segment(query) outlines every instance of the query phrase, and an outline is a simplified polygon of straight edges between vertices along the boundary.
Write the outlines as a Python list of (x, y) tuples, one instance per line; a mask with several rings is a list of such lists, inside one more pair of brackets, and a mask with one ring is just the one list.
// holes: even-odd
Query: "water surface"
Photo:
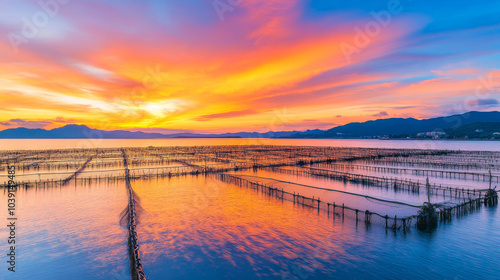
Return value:
[(192, 146), (215, 145), (279, 145), (304, 146), (352, 147), (373, 148), (416, 149), (462, 150), (481, 151), (500, 151), (500, 141), (460, 141), (406, 140), (387, 140), (365, 139), (258, 139), (232, 138), (228, 139), (220, 138), (189, 138), (187, 139), (35, 139), (0, 139), (0, 150), (26, 150), (49, 149), (74, 148), (97, 148), (130, 147), (167, 146)]
[[(487, 208), (439, 226), (438, 231), (422, 232), (413, 228), (407, 233), (390, 231), (377, 224), (367, 225), (348, 217), (344, 219), (327, 213), (268, 196), (257, 191), (218, 181), (212, 177), (187, 175), (132, 181), (132, 186), (140, 198), (144, 210), (137, 228), (144, 269), (148, 279), (406, 279), (497, 279), (500, 274), (500, 212), (497, 207)], [(127, 190), (123, 181), (104, 181), (91, 183), (73, 182), (63, 187), (20, 189), (18, 193), (18, 272), (14, 275), (7, 274), (6, 266), (0, 270), (0, 279), (130, 279), (127, 245), (127, 230), (119, 225), (120, 212), (127, 206)], [(425, 194), (397, 193), (389, 189), (361, 186), (356, 184), (307, 176), (296, 176), (260, 170), (256, 172), (247, 170), (232, 173), (273, 178), (421, 205), (426, 199)], [(228, 145), (252, 144), (246, 139), (161, 139), (157, 140), (105, 140), (99, 145), (112, 147), (127, 146), (223, 144)], [(277, 140), (268, 139), (269, 143), (288, 145), (367, 146), (374, 147), (418, 145), (411, 141), (345, 140)], [(374, 201), (296, 187), (291, 190), (333, 202), (338, 199), (361, 209), (368, 207), (382, 211), (401, 213), (402, 209)], [(50, 140), (34, 141), (20, 140), (16, 143), (1, 139), (4, 148), (61, 148), (63, 143), (69, 146), (76, 146), (80, 140)], [(87, 171), (92, 173), (123, 174), (122, 157), (117, 153), (114, 159), (94, 159)], [(445, 142), (419, 141), (436, 145), (440, 149), (500, 150), (496, 142)], [(131, 174), (143, 174), (145, 168), (182, 166), (177, 163), (137, 162), (131, 157)], [(485, 181), (438, 178), (430, 178), (439, 183), (463, 184), (479, 188), (485, 188)], [(354, 170), (358, 173), (380, 176), (391, 174), (377, 171)], [(2, 190), (0, 204), (6, 205), (6, 192)], [(60, 171), (73, 171), (78, 168), (76, 163), (72, 168), (61, 167)], [(29, 170), (18, 175), (34, 176), (34, 170)], [(0, 227), (0, 236), (7, 236), (6, 227)], [(4, 241), (0, 246), (1, 253), (8, 251)], [(0, 219), (6, 220), (6, 212), (1, 210)], [(411, 175), (407, 177), (423, 180), (422, 176)], [(205, 161), (192, 161), (203, 166)], [(407, 214), (414, 214), (415, 209), (411, 208)], [(207, 162), (221, 165), (225, 163)]]

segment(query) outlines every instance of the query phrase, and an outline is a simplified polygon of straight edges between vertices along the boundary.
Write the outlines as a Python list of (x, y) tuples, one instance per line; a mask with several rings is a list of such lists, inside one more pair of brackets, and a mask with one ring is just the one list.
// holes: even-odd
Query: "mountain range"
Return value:
[(286, 137), (298, 133), (298, 131), (284, 131), (260, 133), (256, 132), (243, 132), (235, 133), (213, 134), (182, 133), (170, 134), (153, 133), (139, 132), (134, 132), (123, 130), (103, 130), (93, 129), (83, 125), (70, 124), (62, 127), (49, 130), (41, 129), (17, 128), (0, 131), (0, 139), (83, 139), (87, 138), (102, 139), (145, 139), (168, 138), (273, 138)]
[(0, 131), (0, 139), (70, 139), (91, 138), (114, 139), (143, 139), (166, 138), (366, 138), (402, 135), (415, 135), (419, 133), (437, 131), (444, 131), (448, 134), (459, 133), (464, 133), (464, 127), (467, 131), (474, 128), (483, 126), (487, 123), (488, 130), (495, 131), (500, 124), (500, 112), (473, 112), (463, 114), (420, 120), (412, 118), (393, 118), (381, 119), (359, 123), (351, 123), (326, 130), (290, 131), (270, 131), (265, 133), (247, 132), (216, 134), (208, 134), (186, 133), (169, 134), (138, 132), (134, 132), (123, 130), (104, 130), (92, 129), (84, 125), (78, 125), (72, 124), (50, 130), (40, 129), (17, 128)]
[(480, 112), (472, 111), (467, 113), (441, 117), (420, 120), (412, 118), (391, 118), (374, 120), (360, 123), (356, 122), (336, 127), (323, 131), (310, 133), (302, 132), (291, 135), (289, 138), (358, 138), (384, 136), (394, 136), (405, 135), (410, 136), (425, 132), (440, 131), (445, 131), (452, 134), (461, 128), (466, 125), (478, 125), (482, 123), (500, 123), (500, 112), (495, 111), (491, 112)]

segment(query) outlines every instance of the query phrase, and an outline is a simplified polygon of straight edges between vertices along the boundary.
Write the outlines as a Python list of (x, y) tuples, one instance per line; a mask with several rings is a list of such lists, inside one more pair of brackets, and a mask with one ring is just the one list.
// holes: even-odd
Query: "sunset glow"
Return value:
[(69, 124), (83, 124), (93, 128), (142, 130), (149, 129), (164, 133), (181, 131), (214, 132), (325, 129), (351, 122), (390, 117), (426, 118), (475, 110), (482, 111), (499, 110), (500, 64), (500, 26), (496, 12), (500, 9), (500, 2), (489, 1), (479, 4), (466, 1), (440, 1), (433, 6), (415, 1), (371, 1), (360, 6), (357, 0), (338, 4), (333, 1), (263, 0), (224, 1), (95, 1), (48, 1), (9, 1), (0, 3), (3, 12), (0, 17), (0, 98), (5, 105), (1, 107), (0, 129), (20, 127), (37, 128), (54, 128)]

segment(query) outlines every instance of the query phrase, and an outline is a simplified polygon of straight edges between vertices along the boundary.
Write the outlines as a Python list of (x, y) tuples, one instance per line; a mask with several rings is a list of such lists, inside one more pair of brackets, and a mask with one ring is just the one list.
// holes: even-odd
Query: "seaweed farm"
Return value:
[[(460, 246), (462, 241), (456, 239), (468, 231), (491, 221), (499, 228), (497, 209), (500, 180), (500, 152), (478, 151), (260, 145), (215, 145), (211, 146), (180, 146), (158, 147), (0, 151), (0, 180), (3, 184), (3, 200), (7, 197), (8, 165), (16, 167), (15, 179), (19, 202), (20, 244), (20, 279), (181, 279), (192, 278), (223, 279), (227, 278), (318, 279), (345, 277), (356, 279), (369, 275), (376, 278), (400, 278), (405, 265), (412, 265), (418, 271), (407, 279), (417, 279), (450, 275), (450, 271), (435, 271), (432, 264), (417, 258), (392, 268), (392, 254), (403, 254), (415, 244), (434, 241), (442, 246)], [(485, 266), (465, 267), (458, 262), (448, 265), (446, 269), (460, 271), (463, 276), (491, 273), (499, 253), (495, 248), (486, 259), (476, 260)], [(491, 242), (483, 241), (481, 246), (499, 246), (498, 237)], [(427, 247), (421, 252), (432, 252), (437, 256), (445, 253)], [(375, 256), (381, 260), (375, 267), (368, 256)], [(490, 229), (483, 234), (499, 235)], [(470, 238), (483, 238), (479, 232)]]

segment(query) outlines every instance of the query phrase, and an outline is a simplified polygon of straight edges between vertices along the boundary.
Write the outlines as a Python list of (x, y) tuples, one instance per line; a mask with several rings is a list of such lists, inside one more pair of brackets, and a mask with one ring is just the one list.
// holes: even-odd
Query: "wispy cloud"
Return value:
[(223, 119), (230, 118), (239, 117), (254, 114), (257, 112), (254, 110), (249, 109), (247, 110), (236, 111), (230, 112), (221, 113), (206, 115), (204, 115), (196, 118), (196, 120), (201, 121), (209, 121), (214, 119), (225, 118)]
[(34, 129), (35, 128), (44, 128), (52, 123), (48, 121), (29, 121), (21, 119), (11, 119), (11, 120), (4, 122), (0, 122), (0, 125), (5, 126), (10, 128), (14, 128), (21, 127)]
[(498, 100), (491, 98), (487, 99), (478, 99), (468, 100), (467, 103), (468, 105), (482, 107), (487, 107), (485, 108), (494, 107), (500, 107), (500, 104)]
[(384, 111), (382, 111), (376, 114), (371, 115), (374, 117), (383, 117), (388, 116), (388, 113)]

